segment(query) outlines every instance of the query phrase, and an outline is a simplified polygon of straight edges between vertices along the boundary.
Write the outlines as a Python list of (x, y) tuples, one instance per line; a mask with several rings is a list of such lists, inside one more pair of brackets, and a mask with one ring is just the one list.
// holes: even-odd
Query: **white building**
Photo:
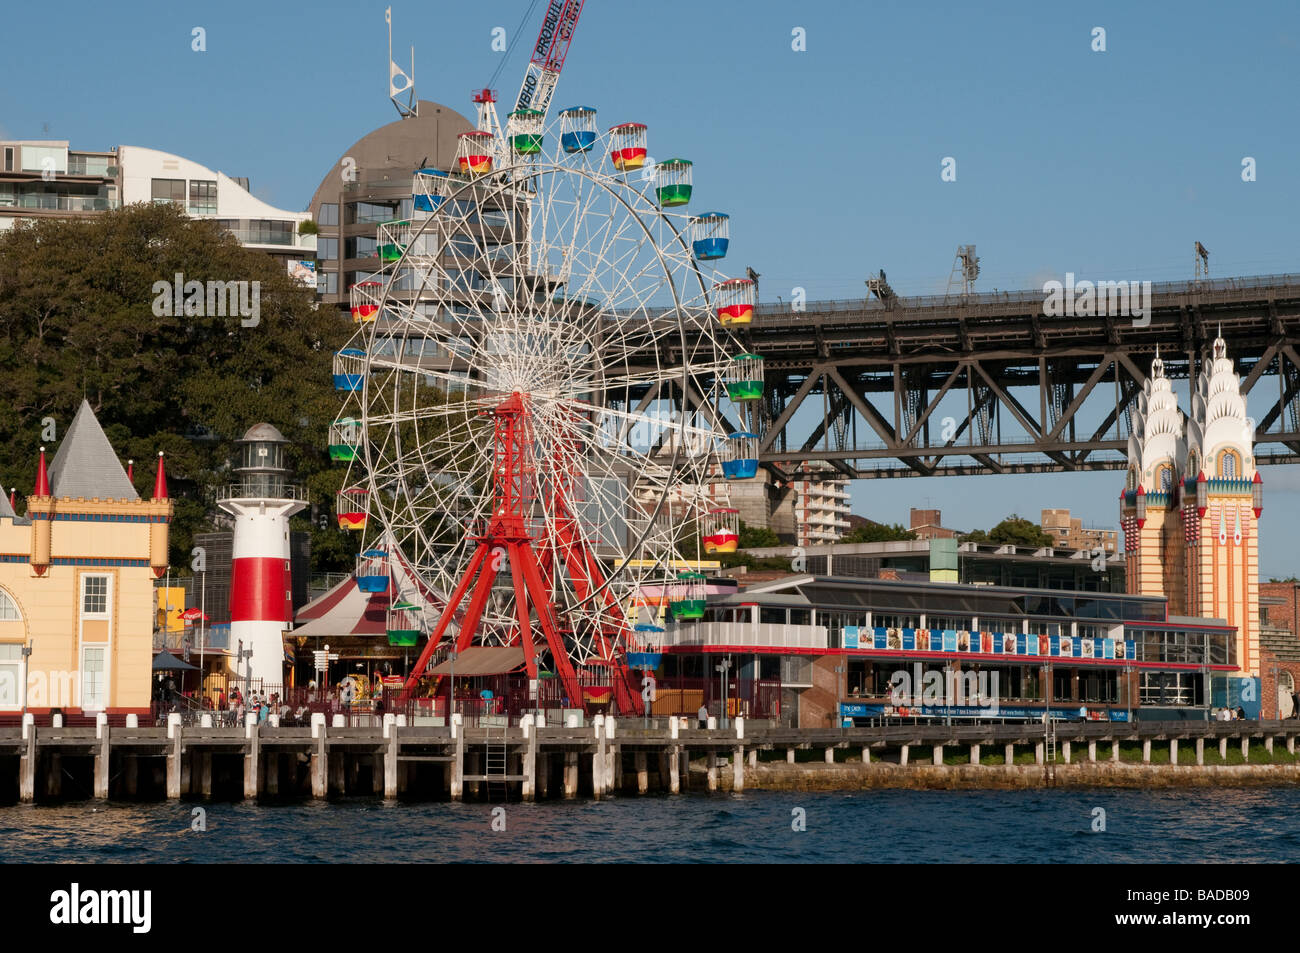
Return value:
[(833, 470), (804, 470), (788, 485), (793, 492), (791, 502), (793, 507), (796, 544), (802, 546), (834, 542), (844, 535), (849, 526), (850, 496), (847, 478)]
[(67, 140), (20, 140), (0, 142), (0, 232), (12, 228), (18, 220), (46, 217), (63, 218), (85, 217), (135, 202), (168, 202), (180, 206), (190, 217), (217, 220), (244, 245), (287, 261), (315, 259), (316, 235), (298, 235), (299, 224), (311, 218), (311, 213), (282, 210), (257, 199), (249, 192), (247, 179), (236, 179), (186, 158), (139, 146), (121, 146), (98, 152), (71, 150)]

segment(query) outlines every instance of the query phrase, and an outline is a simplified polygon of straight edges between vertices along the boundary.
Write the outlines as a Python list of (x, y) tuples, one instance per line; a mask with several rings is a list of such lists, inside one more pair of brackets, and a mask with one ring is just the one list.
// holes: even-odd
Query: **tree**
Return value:
[(1055, 541), (1051, 535), (1045, 532), (1036, 523), (1012, 513), (986, 533), (978, 529), (959, 538), (961, 542), (985, 542), (1001, 545), (1012, 545), (1039, 548), (1052, 546)]
[(906, 529), (900, 524), (890, 525), (870, 522), (853, 529), (839, 539), (840, 543), (864, 543), (888, 541), (913, 540), (917, 538), (916, 533)]
[[(83, 220), (37, 220), (0, 235), (0, 383), (0, 461), (6, 486), (33, 487), (43, 417), (54, 417), (60, 438), (84, 395), (122, 459), (135, 458), (135, 487), (144, 496), (151, 492), (157, 451), (165, 451), (170, 494), (177, 502), (171, 530), (171, 564), (184, 572), (193, 534), (212, 528), (214, 490), (227, 481), (235, 442), (254, 423), (270, 421), (288, 438), (287, 461), (314, 504), (331, 506), (343, 474), (330, 466), (326, 452), (328, 429), (340, 406), (331, 381), (331, 354), (345, 343), (350, 329), (333, 309), (318, 309), (311, 295), (268, 255), (245, 248), (214, 222), (189, 219), (171, 204), (138, 204)], [(199, 314), (171, 313), (171, 292), (161, 293), (156, 284), (171, 286), (179, 273), (183, 282), (246, 282), (260, 290), (257, 315), (211, 314), (206, 294)]]
[(739, 539), (738, 544), (740, 549), (765, 548), (776, 547), (782, 545), (779, 537), (772, 529), (765, 527), (750, 527), (742, 519), (739, 523)]

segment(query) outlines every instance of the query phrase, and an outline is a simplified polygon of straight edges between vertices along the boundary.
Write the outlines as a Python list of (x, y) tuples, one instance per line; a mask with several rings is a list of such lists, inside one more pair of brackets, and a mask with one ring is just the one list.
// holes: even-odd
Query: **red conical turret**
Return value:
[(1136, 521), (1139, 529), (1144, 527), (1146, 520), (1146, 508), (1145, 491), (1144, 487), (1140, 484), (1136, 492)]
[(1203, 519), (1207, 510), (1207, 479), (1203, 470), (1198, 473), (1197, 482), (1197, 509), (1198, 517)]
[(1254, 517), (1258, 520), (1262, 511), (1262, 477), (1257, 469), (1254, 477), (1252, 491)]
[(168, 495), (165, 472), (163, 457), (163, 452), (159, 450), (158, 457), (158, 465), (152, 499), (157, 500), (167, 499)]
[(33, 496), (40, 497), (46, 497), (51, 496), (45, 457), (45, 448), (41, 446), (38, 470), (34, 492)]

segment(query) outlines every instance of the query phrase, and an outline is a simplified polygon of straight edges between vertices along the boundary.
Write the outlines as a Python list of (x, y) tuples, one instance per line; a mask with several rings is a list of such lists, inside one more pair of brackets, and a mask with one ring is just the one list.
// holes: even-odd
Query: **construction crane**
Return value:
[[(545, 16), (533, 49), (532, 55), (512, 111), (535, 110), (540, 112), (543, 124), (581, 13), (585, 0), (549, 0)], [(494, 90), (485, 88), (475, 92), (473, 99), (478, 109), (476, 128), (493, 135), (502, 155), (497, 158), (504, 161), (504, 139), (501, 126), (495, 109), (496, 95)]]

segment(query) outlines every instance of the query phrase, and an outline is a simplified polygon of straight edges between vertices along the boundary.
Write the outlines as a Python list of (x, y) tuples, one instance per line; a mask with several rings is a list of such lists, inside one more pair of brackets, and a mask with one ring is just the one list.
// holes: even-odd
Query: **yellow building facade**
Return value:
[(148, 714), (151, 696), (154, 623), (157, 605), (153, 582), (166, 571), (168, 530), (174, 507), (168, 497), (161, 455), (151, 499), (142, 499), (131, 484), (88, 403), (83, 401), (48, 467), (42, 450), (36, 486), (19, 517), (7, 501), (0, 502), (0, 713), (26, 710), (39, 714), (56, 708), (68, 714)]

